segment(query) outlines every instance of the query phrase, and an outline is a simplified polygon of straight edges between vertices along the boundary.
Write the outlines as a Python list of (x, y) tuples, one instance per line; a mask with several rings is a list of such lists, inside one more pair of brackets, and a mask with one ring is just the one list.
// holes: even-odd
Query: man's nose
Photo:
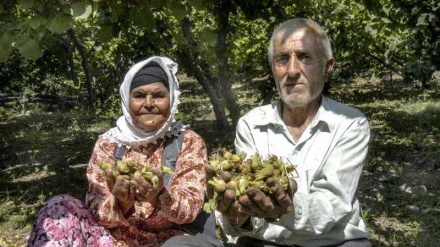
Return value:
[(289, 76), (290, 77), (298, 77), (300, 73), (300, 65), (299, 61), (296, 56), (292, 55), (289, 60), (288, 64), (287, 65), (287, 72)]

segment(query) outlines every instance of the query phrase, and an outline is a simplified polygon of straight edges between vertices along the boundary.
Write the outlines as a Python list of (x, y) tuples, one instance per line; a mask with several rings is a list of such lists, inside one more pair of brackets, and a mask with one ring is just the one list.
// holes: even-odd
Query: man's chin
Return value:
[(281, 99), (284, 103), (289, 105), (292, 106), (299, 106), (307, 104), (309, 102), (308, 97), (303, 97), (305, 96), (300, 93), (297, 93), (295, 92), (287, 95), (285, 94), (281, 95)]

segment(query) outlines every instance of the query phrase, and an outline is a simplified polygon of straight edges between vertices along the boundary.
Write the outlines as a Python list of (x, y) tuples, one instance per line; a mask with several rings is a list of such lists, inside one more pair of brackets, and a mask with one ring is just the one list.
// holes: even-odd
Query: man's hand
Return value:
[(272, 191), (272, 195), (268, 195), (256, 187), (251, 187), (246, 190), (246, 194), (239, 197), (237, 201), (235, 198), (235, 190), (231, 188), (227, 188), (223, 195), (217, 208), (230, 222), (235, 227), (241, 227), (247, 220), (251, 216), (262, 218), (276, 219), (293, 210), (293, 200), (292, 202), (293, 195), (296, 191), (296, 184), (293, 180), (291, 185), (292, 189), (292, 194), (285, 192), (276, 179), (271, 177), (266, 180), (266, 183)]
[[(266, 179), (266, 183), (272, 191), (271, 195), (266, 194), (258, 188), (254, 187), (247, 189), (246, 194), (239, 198), (240, 203), (247, 208), (252, 212), (254, 216), (261, 218), (268, 218), (275, 219), (279, 218), (283, 215), (292, 211), (293, 209), (293, 203), (292, 199), (293, 195), (289, 195), (288, 193), (284, 191), (282, 187), (275, 178), (271, 177)], [(296, 182), (294, 185), (296, 192)]]
[(242, 226), (248, 219), (252, 213), (237, 200), (235, 198), (235, 189), (228, 187), (224, 193), (222, 198), (217, 206), (217, 210), (221, 212), (229, 221), (231, 225), (238, 228)]
[[(215, 176), (215, 172), (213, 167), (212, 167), (209, 163), (205, 165), (206, 178), (208, 182), (213, 177)], [(206, 193), (208, 198), (211, 199), (213, 196), (214, 192), (214, 188), (210, 185), (208, 183)]]

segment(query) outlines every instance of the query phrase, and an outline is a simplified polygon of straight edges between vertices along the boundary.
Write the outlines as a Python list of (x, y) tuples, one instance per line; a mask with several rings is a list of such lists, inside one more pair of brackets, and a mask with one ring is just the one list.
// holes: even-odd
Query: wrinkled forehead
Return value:
[(275, 53), (280, 52), (284, 52), (288, 50), (292, 52), (295, 51), (305, 51), (312, 52), (320, 56), (324, 49), (322, 43), (317, 32), (310, 28), (301, 28), (299, 29), (291, 30), (287, 29), (280, 32), (278, 34), (275, 38), (274, 43), (274, 49)]

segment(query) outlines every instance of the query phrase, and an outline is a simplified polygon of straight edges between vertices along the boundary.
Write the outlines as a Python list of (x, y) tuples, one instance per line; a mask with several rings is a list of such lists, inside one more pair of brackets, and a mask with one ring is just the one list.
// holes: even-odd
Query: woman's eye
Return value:
[(141, 93), (135, 93), (137, 92), (133, 93), (131, 97), (138, 99), (141, 98), (145, 97), (145, 95)]
[(153, 98), (158, 99), (166, 97), (165, 96), (165, 94), (161, 93), (157, 93), (153, 95)]

